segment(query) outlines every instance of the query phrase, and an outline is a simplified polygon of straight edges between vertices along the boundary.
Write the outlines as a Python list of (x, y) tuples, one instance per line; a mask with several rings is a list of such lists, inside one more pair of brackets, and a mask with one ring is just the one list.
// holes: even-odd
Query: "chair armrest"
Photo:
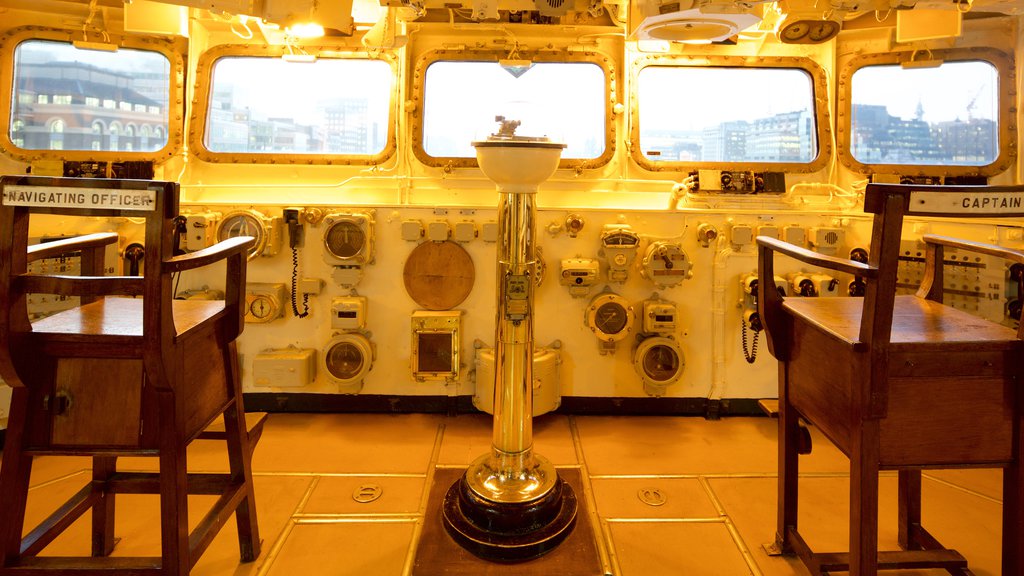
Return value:
[(179, 272), (206, 266), (236, 254), (244, 252), (255, 243), (255, 238), (247, 236), (240, 236), (224, 240), (210, 247), (194, 252), (173, 257), (165, 260), (164, 264), (168, 272)]
[(868, 278), (875, 278), (879, 274), (877, 269), (866, 264), (852, 260), (825, 255), (774, 238), (763, 236), (757, 236), (757, 242), (760, 246), (768, 248), (770, 252), (779, 252), (802, 262), (815, 266), (847, 273)]
[(1024, 264), (1024, 251), (1012, 249), (991, 244), (965, 240), (957, 238), (929, 234), (922, 237), (922, 240), (927, 244), (939, 245), (983, 254), (1003, 258), (1018, 263)]
[(758, 301), (759, 315), (765, 330), (768, 347), (773, 356), (780, 361), (787, 360), (789, 351), (783, 347), (788, 340), (786, 320), (784, 318), (783, 304), (784, 298), (775, 288), (774, 253), (778, 252), (810, 265), (869, 278), (877, 278), (879, 269), (863, 263), (821, 254), (771, 237), (758, 236), (758, 274), (759, 278)]
[(179, 272), (205, 266), (226, 259), (224, 307), (232, 318), (223, 335), (229, 342), (233, 340), (244, 330), (246, 268), (247, 262), (247, 251), (255, 242), (255, 238), (248, 236), (239, 236), (219, 242), (213, 246), (191, 253), (173, 257), (163, 262), (166, 272)]
[(102, 247), (117, 242), (119, 237), (117, 233), (96, 233), (73, 237), (29, 246), (27, 252), (29, 262), (56, 257), (67, 253)]

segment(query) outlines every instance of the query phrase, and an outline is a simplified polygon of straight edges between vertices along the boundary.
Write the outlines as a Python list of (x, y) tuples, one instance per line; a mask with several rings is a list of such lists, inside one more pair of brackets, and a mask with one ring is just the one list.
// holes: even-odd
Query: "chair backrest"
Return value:
[[(867, 186), (865, 196), (865, 212), (874, 214), (868, 264), (879, 271), (874, 282), (868, 282), (865, 294), (865, 308), (862, 318), (860, 341), (883, 345), (889, 342), (892, 324), (893, 302), (897, 287), (897, 273), (904, 216), (917, 216), (959, 218), (1024, 218), (1024, 186), (950, 186), (872, 183)], [(939, 265), (934, 272), (936, 281), (917, 292), (921, 296), (942, 301), (942, 271)], [(942, 262), (942, 246), (929, 245), (934, 262)]]
[[(159, 352), (163, 343), (174, 337), (174, 326), (171, 315), (172, 288), (170, 275), (163, 272), (163, 262), (173, 256), (174, 222), (179, 210), (178, 184), (170, 182), (135, 180), (56, 178), (33, 176), (3, 176), (0, 180), (0, 349), (16, 354), (24, 335), (31, 332), (26, 295), (36, 293), (81, 296), (84, 303), (106, 295), (142, 296), (149, 302), (160, 302), (159, 306), (146, 306), (143, 315), (143, 330), (147, 347)], [(145, 252), (143, 277), (103, 276), (103, 246), (114, 240), (111, 234), (92, 234), (93, 241), (82, 244), (82, 276), (28, 273), (28, 265), (31, 261), (61, 254), (62, 243), (29, 246), (29, 223), (31, 214), (143, 219), (145, 224)]]

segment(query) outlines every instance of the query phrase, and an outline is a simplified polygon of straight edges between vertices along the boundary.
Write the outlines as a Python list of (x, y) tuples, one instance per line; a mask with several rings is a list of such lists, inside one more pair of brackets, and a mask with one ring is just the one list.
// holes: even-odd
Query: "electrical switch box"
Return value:
[(730, 240), (732, 244), (739, 246), (750, 245), (753, 241), (754, 236), (752, 226), (745, 224), (736, 224), (731, 227), (730, 234)]
[(211, 246), (216, 243), (217, 239), (216, 234), (217, 225), (220, 220), (221, 214), (218, 212), (199, 212), (185, 215), (186, 221), (185, 250), (190, 251), (196, 251)]
[(290, 388), (307, 386), (314, 381), (316, 373), (316, 355), (314, 349), (287, 348), (278, 350), (270, 350), (257, 354), (253, 361), (253, 376), (255, 385), (263, 387), (286, 387)]
[(333, 299), (331, 305), (331, 325), (332, 329), (344, 330), (360, 330), (364, 328), (366, 324), (367, 301), (365, 297), (359, 296), (346, 296)]
[(450, 227), (447, 221), (434, 221), (427, 224), (427, 238), (432, 241), (437, 242), (447, 241), (451, 233)]
[(598, 260), (585, 258), (562, 259), (561, 264), (560, 283), (568, 287), (571, 295), (575, 297), (582, 297), (589, 293), (589, 288), (599, 280), (600, 273), (600, 266)]
[(455, 223), (453, 236), (456, 241), (464, 243), (469, 242), (475, 239), (477, 233), (475, 224), (469, 220), (464, 222), (459, 222)]
[(424, 234), (423, 224), (417, 220), (407, 220), (402, 222), (401, 223), (401, 239), (408, 241), (418, 241)]
[(481, 238), (486, 242), (496, 242), (498, 238), (498, 227), (497, 222), (484, 222), (481, 227)]
[(801, 226), (785, 226), (783, 229), (783, 240), (789, 243), (802, 247), (806, 245), (807, 238), (806, 235), (806, 229)]

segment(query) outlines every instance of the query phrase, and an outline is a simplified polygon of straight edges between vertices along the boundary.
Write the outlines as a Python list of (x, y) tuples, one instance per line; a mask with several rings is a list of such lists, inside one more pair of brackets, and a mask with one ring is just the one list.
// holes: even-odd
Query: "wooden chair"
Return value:
[[(35, 573), (65, 574), (186, 575), (233, 512), (236, 517), (241, 561), (254, 561), (260, 549), (250, 461), (261, 422), (250, 431), (246, 427), (234, 339), (242, 332), (247, 249), (254, 239), (240, 236), (190, 254), (173, 256), (179, 187), (173, 183), (136, 180), (102, 180), (4, 176), (0, 181), (0, 374), (14, 389), (0, 475), (0, 575)], [(100, 233), (29, 246), (29, 218), (32, 213), (80, 216), (140, 218), (146, 220), (143, 277), (102, 276), (104, 247), (119, 240), (115, 233)], [(42, 455), (92, 456), (92, 480), (23, 538), (32, 458)], [(162, 551), (159, 557), (113, 557), (115, 494), (159, 493)], [(172, 275), (226, 259), (226, 285), (224, 301), (172, 300)], [(186, 446), (200, 437), (226, 438), (230, 472), (223, 474), (186, 473)], [(91, 509), (92, 557), (39, 557), (38, 554), (65, 529)], [(25, 295), (35, 293), (81, 296), (81, 306), (30, 323)], [(81, 277), (29, 272), (29, 262), (75, 253), (81, 255)], [(187, 501), (189, 494), (217, 495), (216, 503), (190, 534)], [(117, 472), (116, 461), (122, 455), (158, 457), (158, 473)], [(222, 414), (225, 431), (204, 433), (204, 429)]]
[[(897, 295), (897, 269), (903, 216), (1013, 218), (1024, 216), (1024, 187), (867, 185), (864, 211), (874, 214), (868, 264), (823, 255), (767, 237), (759, 237), (759, 277), (764, 284), (774, 277), (774, 253), (780, 253), (808, 264), (859, 276), (867, 282), (864, 298), (788, 298), (769, 288), (760, 290), (760, 310), (771, 352), (779, 360), (779, 475), (777, 552), (797, 554), (813, 575), (846, 570), (855, 575), (875, 575), (879, 569), (943, 568), (953, 574), (970, 574), (966, 561), (957, 551), (944, 549), (921, 525), (921, 470), (926, 468), (1003, 467), (1003, 576), (1024, 574), (1019, 555), (1024, 546), (1024, 498), (1021, 479), (1024, 442), (1021, 425), (1024, 397), (1019, 388), (1024, 358), (1021, 329), (1016, 331), (943, 304), (943, 251), (948, 248), (1024, 263), (1024, 252), (976, 242), (926, 234), (926, 275), (915, 295)], [(797, 491), (799, 417), (811, 423), (850, 458), (850, 553), (813, 553), (797, 530)], [(901, 550), (878, 552), (878, 471), (898, 469), (898, 540)]]

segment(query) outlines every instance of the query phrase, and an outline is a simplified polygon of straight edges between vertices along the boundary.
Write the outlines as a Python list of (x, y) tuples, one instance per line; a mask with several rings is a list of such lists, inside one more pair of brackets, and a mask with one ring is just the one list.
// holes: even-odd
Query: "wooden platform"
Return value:
[(559, 468), (558, 472), (561, 478), (570, 485), (577, 495), (578, 503), (577, 522), (573, 531), (563, 543), (553, 551), (537, 559), (523, 563), (507, 564), (494, 563), (478, 558), (459, 546), (446, 532), (441, 520), (441, 509), (444, 496), (449, 487), (465, 473), (465, 468), (437, 468), (434, 474), (422, 533), (412, 571), (413, 576), (501, 576), (505, 575), (526, 576), (595, 576), (603, 574), (596, 543), (594, 530), (583, 494), (581, 475), (577, 468)]

